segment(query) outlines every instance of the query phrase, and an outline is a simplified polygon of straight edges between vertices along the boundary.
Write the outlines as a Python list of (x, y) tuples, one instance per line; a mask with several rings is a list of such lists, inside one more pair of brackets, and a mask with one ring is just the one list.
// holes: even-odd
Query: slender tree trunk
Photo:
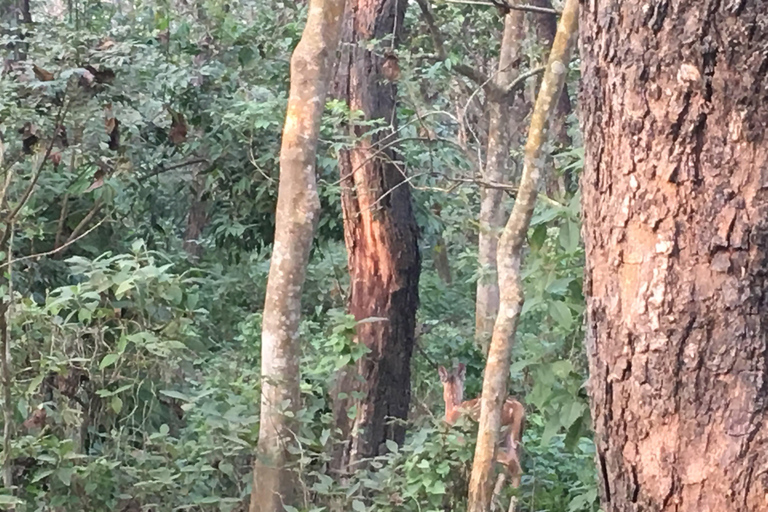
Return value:
[(583, 14), (581, 111), (586, 147), (585, 172), (582, 179), (586, 259), (587, 330), (591, 397), (604, 511), (609, 512), (640, 511), (715, 512), (768, 510), (768, 433), (766, 429), (768, 346), (768, 149), (765, 140), (768, 123), (768, 1), (673, 1), (650, 4), (609, 0), (598, 3), (586, 2)]
[[(374, 317), (382, 320), (358, 324), (357, 341), (366, 345), (371, 351), (359, 363), (356, 372), (349, 372), (340, 380), (338, 389), (348, 394), (358, 390), (364, 398), (354, 401), (349, 398), (335, 400), (336, 423), (351, 440), (337, 463), (340, 467), (380, 453), (386, 440), (404, 441), (405, 431), (402, 421), (407, 417), (410, 401), (410, 361), (413, 347), (420, 266), (417, 227), (411, 203), (411, 193), (392, 143), (396, 137), (396, 99), (397, 59), (392, 53), (400, 40), (406, 6), (406, 0), (350, 0), (345, 19), (344, 48), (335, 85), (337, 95), (347, 100), (352, 111), (362, 111), (366, 120), (383, 119), (388, 128), (366, 136), (367, 127), (352, 126), (350, 135), (359, 139), (354, 148), (340, 153), (339, 164), (342, 181), (342, 203), (351, 287), (349, 310), (359, 320)], [(367, 46), (371, 39), (379, 40), (392, 36), (391, 49), (370, 51)], [(356, 405), (357, 414), (353, 423), (347, 418), (351, 405)]]
[[(479, 219), (478, 263), (480, 268), (480, 276), (476, 289), (475, 338), (483, 353), (487, 353), (499, 307), (499, 289), (497, 269), (497, 245), (507, 214), (503, 204), (505, 192), (500, 189), (482, 187), (480, 191), (481, 200)], [(510, 148), (512, 141), (510, 122), (512, 110), (508, 96), (490, 94), (486, 100), (489, 113), (489, 121), (486, 163), (482, 179), (487, 182), (503, 183), (509, 178)], [(520, 47), (525, 35), (524, 26), (525, 12), (514, 10), (506, 13), (497, 73), (494, 79), (498, 90), (506, 90), (518, 76), (518, 64)]]
[(570, 56), (571, 41), (576, 32), (579, 0), (567, 0), (531, 119), (525, 151), (523, 173), (513, 209), (499, 241), (498, 258), (499, 285), (501, 292), (500, 308), (495, 324), (484, 375), (478, 436), (470, 481), (468, 511), (473, 512), (486, 512), (490, 509), (493, 487), (493, 467), (501, 422), (502, 405), (508, 395), (507, 390), (511, 349), (524, 299), (520, 271), (523, 247), (536, 200), (542, 166), (542, 146), (546, 138), (547, 122), (562, 88), (567, 72)]
[(203, 246), (201, 245), (200, 238), (209, 220), (207, 212), (208, 203), (204, 198), (205, 190), (205, 176), (196, 169), (194, 169), (192, 179), (192, 195), (188, 212), (183, 244), (184, 249), (193, 261), (197, 261), (203, 253)]
[(320, 206), (315, 177), (316, 149), (327, 90), (340, 34), (345, 0), (311, 0), (307, 22), (301, 39), (291, 59), (291, 84), (280, 157), (281, 168), (276, 215), (276, 228), (263, 317), (261, 363), (262, 367), (260, 429), (254, 468), (253, 488), (250, 507), (251, 512), (276, 512), (293, 503), (297, 480), (290, 450), (295, 438), (294, 418), (299, 406), (299, 350), (297, 337), (300, 315), (300, 298)]
[[(568, 148), (572, 145), (572, 140), (568, 132), (568, 116), (573, 112), (566, 82), (561, 92), (550, 123), (550, 139), (559, 149)], [(554, 41), (557, 29), (557, 18), (555, 14), (535, 14), (537, 40), (547, 48), (551, 47)], [(546, 191), (549, 196), (556, 196), (575, 187), (572, 175), (557, 176), (552, 160), (550, 159), (547, 166), (548, 167), (545, 178)], [(551, 0), (532, 0), (531, 4), (543, 8), (552, 8)]]

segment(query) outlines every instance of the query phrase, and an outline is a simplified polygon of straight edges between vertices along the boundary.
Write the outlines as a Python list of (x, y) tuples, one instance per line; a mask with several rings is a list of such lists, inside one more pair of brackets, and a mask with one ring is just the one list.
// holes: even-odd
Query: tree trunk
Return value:
[(263, 316), (261, 362), (261, 404), (259, 437), (254, 465), (254, 473), (250, 512), (284, 511), (284, 505), (293, 503), (297, 477), (289, 447), (294, 444), (294, 416), (299, 407), (299, 349), (297, 337), (300, 315), (300, 298), (320, 206), (315, 177), (316, 149), (328, 85), (339, 39), (345, 0), (311, 0), (307, 22), (301, 39), (291, 59), (291, 85), (280, 154), (280, 173), (274, 242)]
[[(571, 102), (566, 82), (561, 92), (550, 123), (550, 139), (560, 149), (572, 147), (572, 140), (568, 132), (568, 117), (572, 111)], [(550, 197), (555, 197), (575, 187), (573, 178), (569, 172), (564, 177), (557, 176), (552, 160), (550, 159), (545, 179), (546, 192)], [(537, 39), (546, 48), (550, 48), (554, 41), (557, 29), (557, 18), (555, 14), (535, 14)], [(539, 7), (552, 9), (551, 0), (532, 0), (531, 4)], [(547, 59), (547, 53), (543, 57)]]
[[(499, 290), (496, 260), (498, 240), (504, 225), (507, 210), (502, 206), (505, 193), (502, 189), (482, 187), (480, 191), (481, 201), (479, 219), (478, 264), (481, 269), (476, 291), (475, 338), (483, 353), (487, 354), (499, 305)], [(513, 141), (509, 124), (512, 110), (508, 97), (489, 95), (487, 102), (489, 114), (488, 141), (486, 163), (482, 179), (487, 182), (502, 183), (509, 179), (510, 147)], [(526, 15), (523, 11), (513, 10), (506, 13), (497, 73), (494, 80), (499, 90), (506, 90), (518, 75), (518, 64), (520, 47), (525, 35), (523, 23)]]
[[(355, 148), (340, 152), (339, 164), (342, 181), (342, 205), (351, 284), (349, 310), (358, 320), (374, 317), (384, 320), (358, 324), (357, 341), (366, 345), (371, 351), (359, 363), (356, 372), (350, 372), (339, 381), (338, 389), (348, 394), (359, 390), (364, 398), (353, 402), (351, 398), (335, 400), (336, 423), (351, 441), (337, 462), (340, 467), (380, 453), (385, 440), (404, 441), (405, 429), (400, 421), (407, 418), (410, 400), (410, 362), (413, 346), (420, 266), (418, 231), (411, 203), (411, 194), (393, 145), (396, 136), (396, 99), (397, 59), (390, 49), (371, 51), (367, 49), (368, 41), (392, 36), (391, 49), (397, 47), (402, 30), (406, 5), (405, 0), (354, 0), (350, 2), (345, 16), (344, 47), (335, 86), (338, 97), (347, 99), (351, 111), (361, 110), (365, 120), (382, 119), (388, 127), (372, 135), (364, 134), (370, 127), (350, 126), (350, 135), (358, 139)], [(352, 404), (356, 405), (357, 414), (352, 425), (347, 415)]]
[(202, 233), (209, 221), (207, 210), (208, 206), (207, 202), (204, 198), (205, 192), (205, 175), (197, 169), (193, 169), (192, 180), (192, 192), (183, 242), (183, 247), (192, 261), (198, 261), (203, 253), (203, 247), (200, 240)]
[(469, 488), (468, 512), (486, 512), (490, 509), (493, 487), (493, 467), (501, 424), (503, 403), (508, 395), (507, 390), (511, 350), (524, 300), (520, 270), (523, 254), (523, 248), (536, 200), (542, 166), (542, 146), (546, 139), (547, 123), (564, 83), (570, 58), (571, 40), (576, 32), (579, 0), (567, 0), (532, 115), (525, 150), (523, 173), (513, 209), (499, 241), (497, 262), (499, 275), (500, 307), (496, 320), (484, 374), (478, 434)]
[(604, 511), (748, 512), (768, 510), (768, 433), (766, 429), (768, 342), (768, 149), (766, 145), (768, 66), (768, 1), (673, 1), (647, 4), (613, 0), (584, 3), (582, 44), (583, 76), (581, 107), (586, 149), (583, 195), (590, 388)]

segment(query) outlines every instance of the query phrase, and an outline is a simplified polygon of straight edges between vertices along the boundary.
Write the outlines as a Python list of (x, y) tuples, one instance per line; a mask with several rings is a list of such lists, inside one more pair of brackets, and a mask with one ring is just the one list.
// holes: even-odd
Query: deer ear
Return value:
[(447, 382), (449, 376), (448, 372), (443, 365), (438, 367), (438, 371), (440, 378), (441, 382)]
[(457, 374), (460, 380), (464, 381), (466, 374), (466, 367), (464, 363), (459, 363), (457, 367)]

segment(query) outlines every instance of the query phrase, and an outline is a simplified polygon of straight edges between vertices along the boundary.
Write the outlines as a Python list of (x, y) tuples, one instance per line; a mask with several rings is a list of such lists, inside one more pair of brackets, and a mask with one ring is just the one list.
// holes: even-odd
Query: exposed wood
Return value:
[[(404, 423), (409, 410), (411, 387), (410, 359), (413, 351), (420, 265), (417, 228), (407, 178), (396, 162), (396, 84), (385, 77), (384, 68), (388, 56), (397, 48), (403, 30), (406, 2), (399, 0), (350, 0), (345, 15), (344, 44), (335, 84), (335, 95), (347, 101), (351, 111), (361, 111), (365, 120), (383, 120), (385, 127), (370, 135), (366, 126), (348, 126), (349, 134), (357, 140), (354, 147), (339, 153), (345, 238), (350, 276), (349, 312), (359, 320), (377, 318), (382, 320), (359, 324), (356, 331), (358, 343), (364, 343), (371, 351), (358, 362), (357, 368), (341, 375), (336, 388), (334, 408), (336, 424), (350, 441), (335, 457), (335, 465), (340, 469), (385, 452), (387, 439), (402, 443), (405, 437)], [(385, 49), (371, 50), (369, 41), (392, 38)], [(353, 406), (358, 413), (354, 419), (349, 419), (348, 412)], [(337, 398), (341, 391), (347, 398)]]
[(768, 148), (766, 144), (768, 109), (765, 92), (768, 88), (768, 1), (670, 1), (649, 4), (610, 0), (584, 3), (581, 49), (583, 78), (580, 106), (586, 153), (582, 182), (586, 260), (587, 332), (591, 403), (604, 512), (755, 512), (768, 510), (768, 404), (766, 394), (768, 359)]
[(261, 400), (259, 437), (254, 464), (253, 487), (249, 512), (281, 512), (294, 502), (298, 480), (289, 448), (294, 442), (295, 414), (299, 407), (299, 349), (297, 335), (300, 317), (300, 299), (320, 207), (315, 174), (317, 144), (327, 91), (339, 38), (345, 0), (310, 0), (306, 27), (291, 59), (291, 83), (280, 156), (280, 172), (274, 241), (263, 314), (261, 358)]
[(501, 424), (502, 406), (507, 394), (511, 349), (524, 299), (520, 270), (523, 247), (536, 200), (543, 160), (541, 150), (546, 137), (547, 123), (563, 84), (567, 73), (572, 43), (576, 33), (578, 10), (578, 0), (567, 0), (533, 112), (525, 150), (523, 173), (513, 209), (499, 241), (498, 250), (498, 267), (500, 295), (500, 308), (495, 323), (483, 381), (478, 437), (470, 482), (468, 511), (473, 512), (487, 512), (491, 506), (493, 486), (493, 464)]

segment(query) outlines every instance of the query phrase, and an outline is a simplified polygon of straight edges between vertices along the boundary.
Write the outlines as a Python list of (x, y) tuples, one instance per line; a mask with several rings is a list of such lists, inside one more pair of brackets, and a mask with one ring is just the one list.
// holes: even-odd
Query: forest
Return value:
[(0, 396), (2, 428), (0, 509), (18, 512), (444, 512), (768, 512), (768, 0), (0, 0)]

